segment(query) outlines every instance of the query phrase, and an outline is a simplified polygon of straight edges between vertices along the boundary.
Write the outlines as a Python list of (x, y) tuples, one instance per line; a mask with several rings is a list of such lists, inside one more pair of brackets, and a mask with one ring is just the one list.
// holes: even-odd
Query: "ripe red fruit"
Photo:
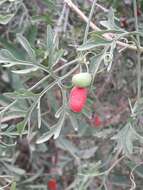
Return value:
[(87, 96), (87, 92), (88, 92), (86, 88), (73, 87), (73, 88), (70, 93), (69, 100), (69, 105), (70, 109), (74, 112), (81, 112), (86, 102)]
[(101, 126), (102, 122), (99, 116), (95, 116), (94, 122), (95, 126), (96, 127), (97, 127)]
[(48, 183), (48, 190), (57, 190), (57, 183), (56, 179), (53, 178), (49, 180)]

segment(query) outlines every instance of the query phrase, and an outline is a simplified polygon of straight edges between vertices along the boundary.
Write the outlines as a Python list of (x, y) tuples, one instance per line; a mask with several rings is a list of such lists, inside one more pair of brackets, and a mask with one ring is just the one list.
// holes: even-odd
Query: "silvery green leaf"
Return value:
[(110, 29), (112, 28), (111, 24), (107, 21), (100, 21), (100, 24), (105, 27), (105, 28)]
[(99, 174), (99, 169), (101, 166), (101, 161), (97, 161), (99, 162), (88, 162), (88, 164), (82, 165), (80, 166), (80, 170), (79, 175), (84, 177), (87, 176), (88, 178), (88, 176), (92, 177), (90, 176), (94, 177), (99, 175), (100, 173)]
[(107, 40), (102, 37), (96, 36), (94, 36), (94, 38), (89, 40), (84, 44), (78, 47), (77, 50), (80, 51), (85, 51), (86, 49), (86, 51), (94, 48), (97, 47), (109, 45), (111, 42), (112, 41)]
[(68, 115), (72, 125), (75, 131), (78, 131), (79, 125), (78, 127), (78, 123), (76, 117), (73, 117), (75, 116), (71, 113), (68, 114)]
[(29, 56), (30, 57), (32, 62), (35, 62), (36, 60), (36, 56), (35, 52), (32, 48), (30, 44), (25, 37), (20, 34), (17, 34), (17, 38), (20, 43), (26, 51)]
[(1, 128), (2, 130), (7, 128), (8, 126), (8, 124), (1, 124)]
[(38, 67), (34, 67), (30, 68), (21, 70), (12, 70), (13, 73), (18, 74), (26, 74), (37, 71), (38, 69)]
[(10, 98), (17, 99), (17, 98), (20, 99), (25, 99), (27, 98), (30, 99), (28, 98), (32, 99), (38, 96), (38, 94), (34, 94), (33, 92), (25, 90), (26, 89), (21, 90), (20, 88), (20, 90), (12, 92), (4, 93), (5, 96)]
[(10, 171), (18, 175), (24, 175), (25, 174), (25, 170), (22, 169), (15, 166), (14, 166), (4, 163), (5, 167)]
[(56, 65), (62, 57), (64, 53), (64, 50), (62, 49), (58, 50), (60, 51), (55, 52), (54, 56), (53, 60), (54, 58), (54, 64), (52, 65)]
[(24, 184), (33, 182), (35, 180), (42, 175), (43, 171), (43, 168), (40, 169), (40, 170), (33, 175), (31, 176), (33, 177), (30, 177), (24, 180), (22, 180), (20, 184)]
[(47, 185), (39, 184), (41, 185), (37, 184), (35, 185), (31, 185), (27, 186), (30, 188), (28, 189), (37, 190), (47, 190)]
[(65, 120), (65, 113), (63, 113), (63, 114), (59, 120), (57, 124), (56, 131), (55, 129), (54, 135), (54, 139), (58, 138), (60, 134), (61, 130)]
[(113, 60), (114, 51), (116, 47), (116, 42), (114, 40), (111, 45), (110, 52), (109, 51), (110, 57), (111, 59), (107, 68), (108, 73), (109, 72), (112, 66)]
[(54, 34), (52, 29), (50, 25), (48, 25), (47, 28), (47, 41), (46, 45), (48, 58), (48, 65), (49, 67), (53, 65), (55, 60), (54, 59), (54, 55), (55, 51), (54, 46), (55, 46), (54, 41)]
[(0, 24), (5, 25), (9, 23), (10, 21), (14, 16), (14, 14), (1, 15), (0, 13)]
[(132, 170), (134, 168), (135, 168), (134, 172), (140, 177), (143, 178), (143, 167), (141, 162), (138, 166), (134, 161), (131, 161), (127, 163), (127, 166)]
[(45, 133), (38, 139), (36, 143), (39, 144), (43, 143), (47, 141), (54, 135), (55, 127), (54, 125), (53, 127), (51, 127), (49, 131)]
[(57, 111), (55, 114), (55, 118), (59, 118), (64, 108), (63, 107), (62, 105)]
[[(111, 7), (108, 14), (108, 21), (109, 21), (111, 26), (115, 26), (115, 22), (114, 20), (115, 16), (114, 13), (114, 9)], [(114, 30), (114, 27), (113, 28)]]
[(17, 100), (15, 100), (3, 108), (0, 112), (0, 115), (7, 111), (8, 110), (12, 107), (13, 107), (14, 104), (16, 104)]
[(17, 127), (17, 132), (20, 134), (22, 134), (24, 127), (25, 129), (25, 124), (24, 120), (22, 121), (18, 123), (17, 122), (16, 129)]
[(31, 65), (32, 63), (33, 62), (29, 62), (21, 60), (20, 60), (14, 57), (12, 53), (5, 49), (1, 49), (0, 52), (0, 63), (12, 64), (11, 65), (11, 66), (18, 65), (18, 64), (23, 65)]
[(48, 25), (47, 28), (47, 48), (49, 52), (53, 47), (53, 44), (54, 34), (50, 25)]
[(74, 155), (74, 157), (77, 157), (77, 153), (79, 152), (78, 148), (71, 142), (68, 140), (62, 137), (59, 137), (56, 141), (57, 147), (65, 151), (67, 151), (71, 153), (71, 155)]
[(88, 159), (92, 157), (92, 155), (93, 157), (98, 148), (96, 145), (95, 147), (91, 147), (88, 149), (86, 149), (79, 151), (79, 154), (82, 159)]
[(8, 0), (0, 0), (0, 6), (5, 2)]
[(18, 61), (17, 60), (12, 54), (12, 52), (11, 54), (8, 50), (4, 49), (1, 49), (0, 52), (0, 63), (12, 63), (10, 62), (14, 63)]
[(53, 135), (54, 139), (58, 138), (58, 137), (60, 134), (60, 132), (65, 120), (65, 113), (64, 113), (56, 124), (52, 127), (51, 127), (49, 131), (45, 133), (37, 140), (37, 144), (39, 144), (43, 143), (47, 141), (48, 141)]
[(10, 190), (16, 190), (16, 182), (14, 180), (11, 185)]
[(3, 67), (8, 68), (12, 67), (18, 64), (14, 63), (7, 63), (9, 64), (4, 64)]
[(100, 24), (109, 30), (114, 30), (121, 31), (122, 29), (116, 25), (115, 20), (115, 18), (114, 11), (111, 7), (108, 15), (108, 20), (106, 21), (100, 21)]
[(7, 111), (7, 113), (6, 111), (4, 115), (1, 119), (1, 122), (7, 122), (13, 119), (16, 119), (25, 117), (26, 113), (27, 112), (22, 111), (24, 112), (20, 111)]
[(40, 104), (40, 100), (37, 104), (37, 108), (38, 122), (38, 128), (42, 127), (41, 126), (41, 113)]
[(114, 139), (117, 141), (117, 145), (116, 149), (121, 149), (126, 156), (128, 156), (132, 154), (133, 152), (133, 143), (137, 138), (138, 140), (137, 135), (133, 129), (131, 125), (131, 123), (127, 123), (119, 132), (118, 134), (111, 138)]

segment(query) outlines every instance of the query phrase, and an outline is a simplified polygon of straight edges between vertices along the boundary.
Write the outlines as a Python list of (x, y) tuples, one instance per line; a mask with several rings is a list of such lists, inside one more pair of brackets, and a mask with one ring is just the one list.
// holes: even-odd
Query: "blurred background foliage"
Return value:
[[(72, 189), (77, 190), (92, 190), (96, 189), (101, 190), (114, 189), (118, 190), (133, 189), (141, 190), (143, 185), (143, 168), (142, 164), (143, 120), (142, 109), (143, 99), (136, 103), (137, 85), (137, 69), (136, 71), (137, 56), (136, 52), (128, 49), (119, 52), (115, 44), (108, 41), (102, 38), (102, 34), (94, 32), (90, 30), (87, 43), (83, 44), (86, 25), (77, 14), (73, 11), (61, 0), (1, 0), (0, 3), (0, 185), (1, 189), (12, 190), (31, 190), (35, 189), (42, 190), (46, 190), (49, 179), (56, 178), (58, 186), (58, 190), (63, 189), (68, 190)], [(108, 20), (109, 22), (114, 21), (114, 32), (118, 35), (136, 30), (134, 22), (133, 2), (129, 0), (117, 1), (119, 0), (99, 0), (93, 13), (92, 20), (96, 25), (105, 30), (104, 26), (102, 21)], [(68, 108), (68, 98), (69, 92), (72, 86), (71, 81), (72, 75), (81, 69), (86, 70), (84, 63), (89, 63), (89, 71), (96, 75), (94, 82), (90, 90), (86, 106), (82, 113), (78, 114), (72, 113)], [(73, 2), (88, 16), (90, 12), (93, 0), (74, 0)], [(137, 14), (139, 22), (139, 32), (142, 33), (143, 15), (143, 0), (137, 0)], [(105, 63), (104, 65), (102, 55), (106, 56), (109, 50), (113, 57), (111, 61), (111, 68), (108, 72)], [(129, 44), (134, 39), (131, 37), (121, 39)], [(101, 119), (101, 125), (97, 126), (95, 120), (97, 116)], [(143, 44), (142, 35), (139, 42)]]

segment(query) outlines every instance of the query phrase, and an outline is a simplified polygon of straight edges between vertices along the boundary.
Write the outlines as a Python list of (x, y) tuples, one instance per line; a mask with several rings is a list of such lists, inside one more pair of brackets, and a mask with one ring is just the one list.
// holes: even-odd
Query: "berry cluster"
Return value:
[(87, 97), (88, 91), (87, 87), (90, 86), (92, 79), (91, 74), (90, 74), (86, 72), (82, 73), (79, 73), (74, 75), (72, 79), (72, 82), (74, 86), (71, 91), (70, 94), (69, 101), (69, 105), (70, 109), (74, 112), (81, 112), (85, 105)]

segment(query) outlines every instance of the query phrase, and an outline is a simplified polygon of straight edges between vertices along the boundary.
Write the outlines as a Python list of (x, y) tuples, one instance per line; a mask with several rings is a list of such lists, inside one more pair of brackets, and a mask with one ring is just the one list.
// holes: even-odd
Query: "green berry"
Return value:
[(86, 72), (81, 73), (76, 74), (72, 77), (72, 81), (73, 85), (79, 87), (83, 88), (84, 87), (88, 87), (91, 83), (92, 78), (90, 73)]

